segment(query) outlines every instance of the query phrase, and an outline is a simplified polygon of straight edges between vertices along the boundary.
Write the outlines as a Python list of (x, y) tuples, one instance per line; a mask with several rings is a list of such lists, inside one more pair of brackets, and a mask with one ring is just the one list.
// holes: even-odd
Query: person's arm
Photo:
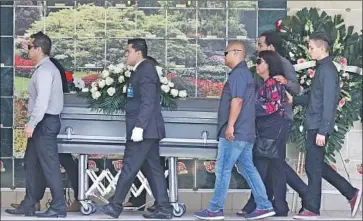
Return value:
[(232, 73), (230, 76), (229, 83), (232, 99), (230, 105), (230, 112), (229, 116), (228, 125), (233, 127), (242, 109), (243, 100), (246, 92), (247, 86), (247, 80), (242, 74), (238, 73)]
[(300, 89), (301, 90), (299, 82), (298, 82), (295, 70), (293, 66), (290, 62), (286, 61), (283, 61), (282, 63), (283, 65), (284, 73), (287, 79), (287, 84), (285, 85), (286, 89), (290, 94), (294, 95), (300, 93)]
[(308, 106), (309, 100), (309, 94), (305, 94), (300, 96), (295, 96), (293, 100), (293, 106), (299, 105), (304, 106)]
[(330, 67), (331, 68), (324, 69), (326, 70), (323, 69), (320, 76), (319, 77), (319, 81), (320, 81), (323, 88), (323, 111), (321, 124), (317, 133), (326, 136), (330, 131), (331, 125), (334, 125), (335, 121), (334, 111), (335, 112), (337, 107), (336, 98), (336, 94), (338, 93), (337, 89), (338, 87), (337, 86), (339, 82), (338, 75), (337, 71)]
[[(231, 142), (234, 138), (234, 126), (242, 109), (244, 97), (245, 97), (247, 86), (247, 80), (243, 75), (242, 73), (231, 73), (228, 80), (229, 88), (231, 92), (231, 95), (232, 99), (230, 105), (230, 110), (229, 117), (226, 130), (225, 133), (225, 138)], [(253, 88), (254, 87), (254, 83), (252, 83)]]
[(53, 78), (52, 73), (45, 67), (39, 67), (37, 71), (34, 76), (34, 83), (37, 91), (37, 95), (33, 108), (31, 112), (30, 118), (27, 124), (27, 126), (32, 126), (30, 127), (35, 128), (38, 123), (42, 120), (48, 107), (49, 102), (51, 95), (51, 89)]
[(141, 100), (140, 111), (138, 115), (135, 127), (141, 128), (145, 130), (150, 119), (153, 113), (154, 109), (155, 102), (156, 96), (160, 96), (157, 93), (158, 80), (158, 76), (154, 67), (153, 68), (151, 64), (144, 64), (144, 68), (143, 66), (144, 71), (140, 73), (140, 92)]

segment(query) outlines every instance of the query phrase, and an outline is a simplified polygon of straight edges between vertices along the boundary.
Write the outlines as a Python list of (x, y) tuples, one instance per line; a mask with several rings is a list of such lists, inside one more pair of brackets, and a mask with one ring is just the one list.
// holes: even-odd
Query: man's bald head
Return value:
[(235, 42), (231, 42), (227, 47), (225, 53), (225, 62), (228, 67), (232, 68), (240, 62), (244, 60), (245, 60), (246, 54), (246, 50), (247, 48), (245, 44), (241, 41), (233, 41)]

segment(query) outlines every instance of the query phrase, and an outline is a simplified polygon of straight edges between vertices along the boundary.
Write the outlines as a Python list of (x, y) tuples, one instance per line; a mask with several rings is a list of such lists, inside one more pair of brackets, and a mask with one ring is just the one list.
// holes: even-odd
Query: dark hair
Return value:
[(59, 70), (62, 82), (63, 92), (64, 93), (68, 93), (69, 91), (67, 83), (65, 70), (61, 64), (60, 64), (58, 60), (52, 57), (51, 56), (50, 60), (57, 68)]
[(282, 45), (283, 42), (281, 38), (276, 31), (265, 31), (259, 36), (261, 37), (265, 37), (265, 42), (267, 46), (273, 45), (276, 51), (277, 52), (281, 55), (284, 56), (284, 51)]
[(135, 39), (129, 39), (127, 43), (132, 45), (132, 48), (136, 49), (134, 50), (137, 51), (141, 51), (143, 58), (146, 58), (147, 56), (148, 49), (147, 46), (145, 39), (137, 38), (133, 38)]
[(146, 56), (146, 59), (151, 62), (154, 66), (159, 66), (160, 65), (158, 61), (154, 58), (150, 56)]
[(324, 45), (325, 48), (326, 46), (327, 51), (329, 51), (332, 44), (331, 40), (329, 38), (325, 33), (321, 32), (316, 32), (312, 34), (309, 38), (309, 40), (322, 41)]
[(40, 47), (42, 50), (44, 54), (49, 56), (50, 54), (52, 43), (50, 38), (42, 32), (41, 31), (31, 35), (30, 38), (34, 39), (33, 44), (35, 47)]
[(285, 76), (283, 67), (281, 59), (278, 53), (270, 50), (267, 50), (259, 52), (258, 56), (264, 60), (268, 65), (269, 73), (270, 77), (273, 77), (277, 75), (281, 75)]

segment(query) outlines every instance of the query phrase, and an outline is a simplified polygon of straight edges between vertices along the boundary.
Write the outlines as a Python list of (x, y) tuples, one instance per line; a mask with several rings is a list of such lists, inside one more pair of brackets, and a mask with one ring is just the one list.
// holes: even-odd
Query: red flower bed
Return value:
[(95, 73), (93, 74), (89, 74), (81, 79), (85, 82), (85, 85), (88, 86), (93, 82), (97, 80), (100, 76), (100, 74), (99, 73)]
[(32, 61), (28, 59), (24, 59), (19, 56), (15, 56), (15, 65), (16, 69), (25, 70), (31, 70), (33, 66), (33, 62)]

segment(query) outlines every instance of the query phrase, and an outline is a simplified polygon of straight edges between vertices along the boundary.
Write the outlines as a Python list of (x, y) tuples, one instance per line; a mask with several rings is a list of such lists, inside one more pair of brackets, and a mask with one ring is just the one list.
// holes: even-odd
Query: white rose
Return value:
[(113, 78), (109, 77), (108, 76), (105, 80), (106, 85), (110, 85), (114, 82)]
[(96, 92), (97, 91), (98, 91), (97, 87), (92, 87), (90, 90), (90, 91), (92, 94)]
[(115, 66), (111, 64), (111, 65), (108, 66), (108, 70), (112, 72), (115, 70)]
[(169, 81), (168, 85), (170, 88), (174, 87), (174, 83), (170, 81)]
[(130, 77), (131, 76), (131, 72), (132, 71), (129, 70), (125, 71), (124, 75), (127, 77)]
[(158, 66), (155, 67), (159, 76), (159, 77), (163, 75), (163, 71), (162, 67)]
[(164, 84), (168, 84), (168, 79), (165, 77), (161, 77), (160, 80), (161, 83)]
[(80, 89), (81, 89), (85, 87), (85, 82), (80, 78), (75, 78), (73, 82), (75, 86), (76, 87)]
[(306, 84), (309, 86), (311, 84), (311, 80), (310, 79), (306, 81)]
[(335, 132), (336, 131), (338, 131), (338, 126), (336, 124), (334, 127)]
[(303, 78), (300, 80), (300, 84), (304, 84), (305, 82)]
[(89, 89), (87, 88), (82, 88), (82, 92), (89, 92)]
[(101, 95), (102, 94), (98, 91), (94, 92), (96, 93), (92, 93), (92, 95), (93, 99), (97, 100)]
[(302, 132), (303, 132), (304, 127), (302, 125), (299, 127), (299, 131)]
[(92, 82), (91, 85), (91, 87), (97, 87), (97, 82)]
[(122, 68), (121, 68), (117, 66), (116, 66), (114, 70), (114, 73), (118, 74), (122, 72)]
[(111, 87), (107, 89), (107, 92), (109, 96), (113, 96), (114, 95), (116, 91), (114, 87)]
[(164, 85), (161, 86), (162, 91), (165, 91), (163, 92), (168, 93), (170, 89), (170, 87), (169, 86), (164, 84)]
[(292, 52), (289, 52), (289, 56), (292, 58), (295, 56)]
[(101, 80), (98, 82), (98, 86), (101, 88), (103, 88), (104, 87), (106, 83), (105, 80)]
[(125, 67), (126, 66), (122, 63), (120, 63), (115, 66), (120, 69), (124, 69)]
[(118, 79), (119, 83), (123, 83), (125, 79), (124, 80), (124, 76), (121, 75), (121, 77), (120, 75)]
[(128, 86), (124, 85), (122, 91), (122, 93), (126, 93), (127, 87)]
[(105, 70), (103, 70), (101, 74), (102, 78), (105, 78), (109, 76), (110, 75), (109, 71)]
[(179, 92), (178, 96), (182, 98), (183, 98), (187, 97), (187, 93), (186, 90), (183, 90), (179, 91)]
[(176, 89), (172, 89), (171, 88), (170, 93), (173, 97), (177, 97), (178, 95), (178, 90)]

